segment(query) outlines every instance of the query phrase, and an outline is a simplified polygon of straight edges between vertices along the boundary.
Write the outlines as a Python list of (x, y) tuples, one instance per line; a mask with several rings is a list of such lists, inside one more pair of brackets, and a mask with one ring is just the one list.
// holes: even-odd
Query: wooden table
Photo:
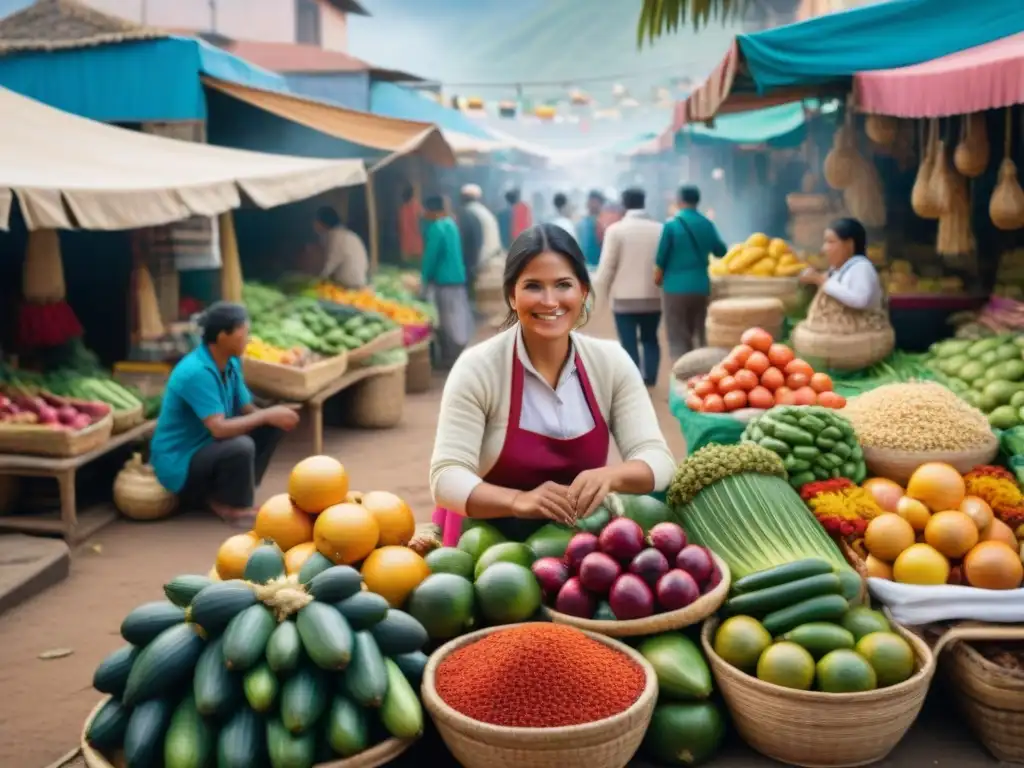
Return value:
[(82, 467), (120, 447), (149, 438), (155, 428), (156, 420), (149, 420), (123, 433), (114, 436), (98, 448), (78, 456), (63, 458), (38, 457), (25, 455), (0, 454), (0, 475), (23, 477), (48, 477), (56, 479), (59, 488), (60, 510), (58, 519), (40, 515), (16, 515), (0, 516), (0, 531), (12, 531), (36, 534), (60, 534), (70, 544), (95, 530), (95, 526), (83, 535), (79, 528), (79, 517), (77, 507), (75, 482), (78, 470)]

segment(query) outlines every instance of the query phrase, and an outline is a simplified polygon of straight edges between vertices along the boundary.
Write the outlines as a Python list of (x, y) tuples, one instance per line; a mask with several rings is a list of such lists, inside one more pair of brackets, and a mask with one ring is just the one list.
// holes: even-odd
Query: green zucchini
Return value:
[(397, 738), (404, 739), (415, 738), (422, 734), (424, 726), (424, 717), (421, 702), (416, 692), (405, 677), (396, 663), (391, 658), (385, 659), (388, 689), (380, 711), (381, 721), (388, 733)]
[(204, 768), (210, 764), (215, 752), (214, 730), (196, 708), (196, 702), (192, 696), (186, 696), (179, 704), (172, 715), (169, 727), (164, 740), (164, 768)]
[(316, 575), (307, 586), (307, 590), (315, 599), (323, 602), (334, 603), (344, 600), (360, 592), (363, 582), (359, 571), (349, 566), (341, 565), (332, 567)]
[(286, 675), (297, 669), (302, 657), (302, 644), (295, 621), (286, 620), (277, 625), (269, 637), (266, 647), (266, 659), (271, 670), (278, 675)]
[(865, 592), (864, 588), (865, 586), (863, 578), (851, 568), (842, 568), (836, 571), (842, 585), (842, 589), (841, 594), (852, 604), (858, 604), (862, 601)]
[(325, 603), (314, 601), (302, 608), (297, 614), (296, 625), (305, 651), (314, 664), (325, 670), (341, 670), (346, 668), (351, 660), (353, 640), (353, 634), (345, 619), (335, 607)]
[(267, 664), (263, 663), (246, 673), (243, 680), (243, 688), (246, 700), (253, 711), (261, 713), (269, 712), (276, 700), (279, 689), (279, 681)]
[(774, 437), (775, 425), (771, 418), (766, 415), (762, 415), (750, 423), (752, 424), (756, 424), (757, 428), (760, 429), (764, 437)]
[(745, 439), (760, 444), (761, 440), (766, 436), (764, 432), (757, 423), (753, 423), (748, 427)]
[(133, 707), (141, 702), (163, 696), (189, 680), (193, 674), (197, 662), (206, 644), (199, 627), (193, 624), (185, 623), (173, 626), (163, 632), (139, 653), (129, 674), (122, 699), (126, 706)]
[(389, 605), (386, 599), (375, 593), (363, 590), (334, 605), (346, 619), (353, 630), (361, 630), (368, 629), (384, 619), (388, 612)]
[(163, 590), (168, 600), (175, 605), (186, 608), (194, 598), (200, 591), (214, 582), (208, 576), (194, 575), (180, 575), (172, 579), (164, 585)]
[(800, 580), (734, 596), (726, 602), (725, 609), (729, 615), (746, 615), (758, 618), (773, 612), (815, 596), (829, 594), (842, 594), (842, 585), (839, 576), (834, 573), (827, 573), (807, 577)]
[(218, 737), (217, 746), (217, 768), (252, 768), (265, 764), (266, 744), (266, 731), (259, 716), (252, 710), (247, 707), (240, 707), (225, 724)]
[(282, 684), (280, 698), (280, 712), (281, 722), (290, 733), (295, 734), (304, 733), (312, 729), (326, 709), (329, 703), (329, 688), (326, 676), (322, 671), (310, 665), (304, 665)]
[(90, 745), (102, 751), (114, 751), (122, 747), (131, 712), (114, 697), (110, 697), (102, 705), (90, 722), (85, 738)]
[(168, 601), (154, 601), (139, 606), (132, 610), (123, 620), (120, 629), (121, 636), (128, 642), (138, 647), (145, 646), (158, 636), (161, 632), (174, 625), (183, 623), (186, 619), (185, 609)]
[(225, 716), (231, 712), (241, 697), (241, 680), (237, 674), (229, 670), (224, 663), (223, 650), (223, 637), (218, 637), (208, 643), (198, 661), (193, 678), (193, 693), (197, 710), (204, 716), (213, 717)]
[(299, 572), (299, 583), (305, 585), (310, 583), (315, 576), (333, 567), (334, 563), (328, 558), (318, 551), (309, 556)]
[(286, 571), (283, 553), (277, 545), (271, 542), (266, 542), (256, 547), (250, 555), (246, 563), (243, 575), (244, 580), (250, 582), (258, 584), (265, 584), (273, 580), (284, 576)]
[(140, 651), (137, 647), (129, 644), (121, 647), (111, 653), (103, 659), (94, 672), (93, 679), (93, 688), (102, 693), (106, 693), (118, 698), (123, 694), (132, 666)]
[(760, 446), (781, 456), (787, 456), (790, 452), (791, 446), (779, 439), (772, 437), (764, 437), (759, 443)]
[(822, 559), (814, 558), (809, 558), (792, 562), (754, 573), (737, 580), (732, 586), (732, 591), (737, 594), (752, 592), (822, 574), (833, 573), (833, 567), (830, 563)]
[(396, 609), (390, 609), (384, 619), (372, 627), (371, 631), (382, 653), (386, 656), (412, 652), (423, 648), (427, 643), (429, 639), (428, 633), (421, 623), (409, 614)]
[(352, 757), (368, 748), (370, 741), (368, 715), (364, 709), (342, 695), (336, 695), (332, 703), (326, 725), (326, 734), (329, 743), (334, 752), (344, 758)]
[(429, 657), (421, 651), (415, 651), (407, 654), (399, 654), (392, 657), (403, 673), (416, 690), (420, 689), (425, 668)]
[(127, 726), (124, 739), (124, 752), (125, 764), (130, 768), (148, 768), (158, 766), (162, 763), (164, 741), (173, 712), (173, 703), (165, 698), (146, 701), (133, 708)]
[(853, 649), (855, 645), (855, 639), (852, 633), (839, 625), (829, 622), (810, 622), (796, 627), (781, 636), (782, 640), (793, 642), (808, 650), (816, 661), (831, 651), (843, 648), (848, 649)]
[(272, 768), (312, 768), (315, 764), (317, 749), (317, 740), (314, 730), (298, 735), (292, 735), (276, 717), (267, 723), (267, 742), (270, 764)]
[(268, 641), (277, 624), (276, 618), (268, 607), (261, 603), (247, 608), (232, 619), (223, 635), (223, 660), (228, 669), (245, 671), (252, 668), (264, 657)]
[(231, 580), (224, 582), (215, 582), (198, 593), (189, 606), (188, 613), (190, 620), (202, 627), (208, 633), (215, 634), (224, 630), (233, 618), (244, 610), (256, 604), (258, 600), (251, 586), (240, 580)]
[(376, 708), (381, 706), (387, 690), (388, 680), (384, 659), (371, 633), (365, 630), (354, 633), (352, 658), (345, 672), (343, 683), (345, 690), (351, 698), (363, 707)]
[(773, 612), (769, 614), (762, 620), (762, 624), (773, 637), (787, 632), (801, 624), (820, 621), (833, 621), (838, 619), (849, 609), (849, 603), (842, 595), (832, 594), (814, 596), (801, 602)]

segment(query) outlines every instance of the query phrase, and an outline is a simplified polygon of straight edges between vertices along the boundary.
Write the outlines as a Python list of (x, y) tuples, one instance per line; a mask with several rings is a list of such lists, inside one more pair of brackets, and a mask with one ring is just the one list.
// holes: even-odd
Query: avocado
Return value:
[(1018, 410), (1009, 405), (1002, 405), (992, 410), (989, 414), (988, 419), (991, 426), (997, 429), (1009, 429), (1020, 424), (1019, 414)]

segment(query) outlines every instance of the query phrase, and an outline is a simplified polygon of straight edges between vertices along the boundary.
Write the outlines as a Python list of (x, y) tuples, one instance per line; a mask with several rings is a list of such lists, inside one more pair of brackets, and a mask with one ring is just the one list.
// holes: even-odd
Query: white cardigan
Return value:
[[(467, 350), (458, 358), (449, 375), (443, 392), (430, 471), (431, 492), (436, 505), (464, 514), (470, 493), (497, 461), (505, 441), (511, 398), (513, 347), (519, 332), (517, 326)], [(655, 491), (667, 488), (677, 465), (662, 434), (649, 394), (635, 365), (620, 345), (616, 342), (573, 333), (571, 338), (589, 378), (599, 408), (623, 459), (645, 461), (653, 471)]]

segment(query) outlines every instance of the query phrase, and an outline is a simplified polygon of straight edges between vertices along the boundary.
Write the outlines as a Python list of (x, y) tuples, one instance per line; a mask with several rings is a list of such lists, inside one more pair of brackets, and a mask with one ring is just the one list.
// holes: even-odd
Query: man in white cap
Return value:
[[(463, 249), (467, 267), (467, 279), (472, 287), (477, 272), (488, 260), (500, 256), (502, 249), (500, 229), (497, 217), (482, 203), (483, 191), (477, 184), (465, 184), (460, 191), (461, 205), (459, 216), (460, 231), (463, 235)], [(473, 249), (472, 255), (467, 249)]]

